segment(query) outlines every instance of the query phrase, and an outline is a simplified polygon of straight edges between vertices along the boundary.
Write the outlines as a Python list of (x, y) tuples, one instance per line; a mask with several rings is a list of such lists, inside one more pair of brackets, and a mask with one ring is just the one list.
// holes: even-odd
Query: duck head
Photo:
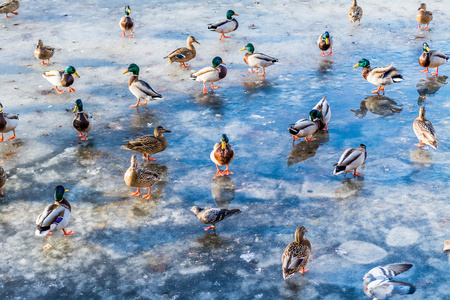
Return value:
[(353, 66), (354, 68), (359, 67), (370, 67), (370, 63), (367, 59), (363, 58), (364, 59), (359, 60), (358, 64), (357, 64)]
[(66, 74), (72, 74), (79, 78), (80, 78), (80, 77), (76, 71), (76, 70), (73, 66), (69, 66), (65, 71)]
[(61, 202), (63, 199), (64, 193), (69, 192), (69, 190), (63, 189), (65, 188), (61, 185), (58, 185), (55, 189), (54, 194), (54, 198), (56, 202)]
[(254, 51), (254, 46), (250, 43), (249, 43), (243, 48), (239, 50), (242, 51), (246, 50), (250, 53), (252, 54)]
[(132, 72), (134, 76), (138, 76), (139, 74), (139, 68), (136, 64), (132, 63), (133, 64), (130, 64), (126, 71), (123, 72), (123, 74), (125, 74), (129, 72)]
[(81, 99), (77, 99), (75, 103), (75, 109), (74, 107), (73, 112), (83, 112), (83, 105)]
[(217, 56), (218, 57), (215, 57), (212, 61), (212, 63), (213, 67), (217, 67), (221, 64), (227, 65), (222, 61), (222, 59), (221, 58)]
[(227, 17), (227, 19), (231, 20), (233, 16), (238, 16), (238, 14), (237, 14), (232, 10), (228, 10), (226, 15)]

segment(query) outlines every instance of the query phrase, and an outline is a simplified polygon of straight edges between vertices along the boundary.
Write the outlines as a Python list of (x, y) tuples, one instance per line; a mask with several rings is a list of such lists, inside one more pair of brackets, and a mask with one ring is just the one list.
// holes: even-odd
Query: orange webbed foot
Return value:
[(327, 55), (323, 52), (319, 55), (321, 56), (325, 56)]
[(15, 138), (15, 136), (12, 136), (7, 139), (13, 141)]
[(69, 87), (69, 92), (74, 92), (77, 90), (71, 87)]
[(207, 91), (205, 87), (203, 90), (203, 94), (208, 94), (209, 93), (208, 90)]
[(225, 175), (233, 175), (233, 172), (229, 171), (230, 170), (226, 170), (222, 172), (222, 176)]
[(302, 268), (302, 270), (300, 270), (300, 272), (302, 275), (308, 272), (310, 270), (308, 269)]
[(18, 12), (11, 12), (12, 14), (17, 15), (18, 15)]
[(228, 36), (224, 35), (224, 38), (231, 38), (231, 36)]
[(363, 174), (359, 172), (356, 172), (356, 169), (353, 173), (354, 176), (359, 176)]
[(434, 72), (430, 73), (430, 75), (437, 76), (439, 74), (437, 72)]
[(132, 34), (131, 34), (127, 37), (134, 38), (133, 32)]
[(295, 141), (296, 140), (301, 140), (301, 138), (299, 137), (293, 136), (293, 140)]
[(148, 194), (146, 194), (141, 197), (145, 199), (151, 200), (151, 198), (150, 193)]
[(62, 229), (65, 236), (67, 236), (75, 234), (76, 233), (71, 230), (67, 231), (64, 229)]
[(84, 135), (82, 134), (84, 133), (80, 132), (75, 136), (77, 137), (81, 137)]
[(204, 228), (205, 231), (212, 230), (210, 229), (215, 229), (215, 226), (211, 226)]
[(84, 136), (80, 138), (80, 140), (87, 141), (88, 139), (88, 137), (86, 136)]
[(53, 232), (49, 232), (49, 233), (45, 235), (48, 236), (49, 236), (53, 234)]
[(306, 142), (307, 141), (311, 141), (315, 140), (315, 138), (311, 138), (305, 137)]
[(140, 192), (138, 190), (137, 192), (131, 193), (129, 194), (132, 196), (138, 196), (139, 197), (140, 196)]

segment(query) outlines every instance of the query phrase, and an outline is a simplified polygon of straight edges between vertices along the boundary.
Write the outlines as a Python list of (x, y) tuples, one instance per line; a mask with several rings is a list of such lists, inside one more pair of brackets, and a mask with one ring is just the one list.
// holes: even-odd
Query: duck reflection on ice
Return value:
[(155, 124), (159, 122), (157, 115), (154, 109), (151, 114), (150, 111), (151, 111), (146, 105), (145, 107), (141, 107), (136, 109), (136, 113), (131, 119), (131, 124), (132, 132), (136, 131), (136, 130), (140, 131), (144, 128), (148, 128), (148, 124)]
[(423, 97), (434, 94), (440, 89), (443, 84), (447, 84), (446, 80), (447, 80), (448, 76), (428, 77), (428, 75), (426, 79), (424, 79), (420, 80), (418, 84), (416, 85), (418, 94)]
[(362, 190), (364, 186), (364, 177), (362, 176), (356, 176), (358, 177), (345, 178), (341, 183), (341, 185), (336, 188), (334, 192), (336, 198), (339, 199), (347, 199), (345, 198), (360, 196)]
[(216, 176), (211, 183), (211, 189), (212, 195), (218, 206), (222, 208), (228, 209), (230, 203), (234, 200), (235, 196), (235, 189), (236, 189), (234, 181), (228, 176)]
[(329, 141), (329, 133), (321, 130), (315, 133), (314, 137), (315, 139), (311, 141), (307, 141), (303, 140), (296, 145), (293, 144), (293, 148), (289, 155), (287, 162), (287, 166), (290, 167), (297, 163), (301, 162), (310, 158), (314, 157), (319, 147)]
[(318, 74), (323, 75), (327, 74), (333, 71), (333, 61), (328, 59), (323, 59), (322, 61), (321, 59), (317, 72), (318, 70)]
[(401, 105), (399, 105), (392, 99), (383, 95), (372, 95), (365, 98), (360, 104), (360, 110), (350, 110), (354, 112), (357, 118), (361, 118), (365, 117), (368, 111), (374, 114), (380, 115), (384, 117), (392, 115), (396, 113), (401, 113), (402, 109)]
[(433, 161), (432, 157), (432, 153), (429, 151), (423, 151), (422, 149), (418, 149), (411, 152), (410, 157), (411, 161), (417, 164), (423, 165), (426, 164), (431, 164)]

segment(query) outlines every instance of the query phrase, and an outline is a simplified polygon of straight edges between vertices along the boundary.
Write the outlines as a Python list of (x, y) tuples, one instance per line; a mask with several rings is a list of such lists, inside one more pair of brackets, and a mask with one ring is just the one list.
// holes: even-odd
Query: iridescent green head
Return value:
[(81, 99), (77, 99), (75, 103), (75, 107), (73, 111), (74, 112), (83, 112), (83, 105)]
[(125, 74), (129, 72), (132, 72), (134, 76), (140, 75), (139, 74), (139, 68), (136, 64), (132, 63), (133, 64), (130, 64), (126, 71), (122, 73)]
[(65, 73), (70, 74), (72, 74), (78, 77), (78, 78), (80, 77), (77, 73), (75, 68), (73, 66), (69, 66), (65, 71)]
[(254, 46), (250, 43), (249, 43), (243, 48), (239, 50), (242, 51), (246, 50), (250, 53), (253, 53), (254, 51)]
[(226, 65), (225, 64), (220, 57), (215, 57), (212, 61), (212, 63), (213, 67), (217, 67), (221, 64), (222, 64)]
[(62, 185), (58, 185), (55, 189), (54, 197), (55, 201), (60, 202), (63, 200), (64, 193), (69, 191), (67, 189), (66, 191)]
[(238, 16), (238, 14), (237, 14), (232, 10), (228, 10), (226, 15), (227, 17), (227, 19), (231, 20), (234, 15)]
[(430, 49), (429, 48), (428, 44), (425, 42), (423, 44), (423, 52), (428, 53)]
[(313, 121), (317, 119), (320, 119), (322, 117), (322, 113), (318, 110), (314, 109), (312, 111), (311, 109), (309, 116), (310, 116), (310, 120)]
[(125, 9), (125, 15), (128, 16), (129, 16), (129, 15), (131, 12), (131, 10), (129, 6), (126, 6)]
[(357, 67), (370, 67), (370, 62), (366, 59), (362, 58), (364, 59), (362, 59), (358, 62), (359, 63), (353, 66), (354, 68)]
[(229, 140), (226, 134), (222, 134), (221, 139), (221, 145), (222, 143), (221, 148), (224, 149), (225, 149), (226, 145), (229, 141)]

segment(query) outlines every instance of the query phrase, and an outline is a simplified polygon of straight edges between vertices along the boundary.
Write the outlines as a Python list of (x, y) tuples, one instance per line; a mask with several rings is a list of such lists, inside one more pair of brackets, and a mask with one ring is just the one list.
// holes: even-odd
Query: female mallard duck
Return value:
[[(36, 48), (34, 51), (34, 54), (36, 58), (42, 60), (39, 64), (48, 65), (49, 65), (50, 58), (54, 55), (55, 49), (49, 46), (44, 46), (42, 40), (38, 40)], [(46, 62), (45, 64), (44, 60), (48, 60), (47, 64)]]
[(322, 121), (320, 120), (320, 116), (316, 119), (312, 121), (304, 118), (299, 120), (294, 124), (290, 124), (291, 126), (292, 127), (288, 128), (289, 131), (293, 137), (293, 140), (299, 140), (303, 137), (305, 137), (306, 141), (311, 141), (315, 139), (311, 136), (320, 129), (322, 128)]
[[(92, 129), (93, 125), (93, 119), (91, 114), (89, 113), (85, 113), (83, 110), (83, 105), (81, 99), (77, 99), (76, 102), (73, 112), (77, 112), (73, 120), (73, 124), (74, 128), (78, 131), (77, 137), (81, 137), (81, 140), (88, 140), (87, 136), (89, 131)], [(85, 135), (82, 135), (84, 131)]]
[(350, 22), (355, 22), (355, 24), (358, 20), (358, 24), (355, 25), (358, 26), (360, 25), (360, 20), (363, 14), (363, 11), (361, 7), (357, 5), (357, 0), (353, 0), (353, 4), (351, 8), (349, 9), (348, 13), (349, 19), (350, 17)]
[(131, 31), (131, 34), (127, 37), (134, 37), (133, 32), (133, 30), (134, 24), (130, 16), (131, 11), (129, 6), (126, 6), (125, 9), (125, 16), (124, 16), (120, 19), (119, 24), (122, 30), (123, 30), (123, 34), (120, 36), (126, 36), (126, 35), (125, 31)]
[[(122, 72), (125, 74), (129, 72), (133, 73), (128, 82), (128, 87), (130, 91), (138, 100), (135, 105), (130, 105), (130, 107), (136, 107), (140, 105), (146, 105), (148, 100), (163, 99), (162, 95), (157, 93), (148, 83), (142, 80), (139, 80), (139, 68), (135, 63), (130, 64), (126, 71)], [(145, 102), (140, 104), (141, 99), (145, 99)]]
[(425, 41), (423, 44), (423, 52), (421, 56), (419, 58), (419, 63), (422, 67), (426, 67), (426, 70), (421, 70), (421, 72), (426, 73), (428, 72), (428, 68), (437, 68), (435, 72), (429, 74), (432, 75), (438, 75), (438, 67), (444, 64), (448, 61), (449, 57), (445, 54), (437, 50), (430, 50), (428, 45)]
[(189, 67), (190, 66), (185, 63), (195, 58), (196, 54), (196, 50), (193, 44), (193, 43), (200, 44), (200, 43), (196, 41), (195, 37), (191, 36), (190, 35), (187, 39), (187, 48), (183, 47), (175, 50), (165, 57), (163, 59), (167, 58), (169, 59), (167, 64), (170, 64), (174, 62), (179, 62), (181, 66), (185, 67)]
[(72, 235), (76, 233), (70, 230), (68, 231), (65, 229), (69, 222), (71, 214), (71, 206), (69, 202), (63, 197), (65, 192), (69, 190), (65, 190), (63, 186), (59, 185), (55, 188), (54, 198), (56, 203), (47, 206), (41, 214), (37, 217), (36, 222), (37, 228), (34, 235), (41, 236), (47, 236), (51, 235), (54, 231), (62, 230), (65, 235)]
[(244, 60), (246, 64), (253, 68), (257, 68), (255, 70), (251, 70), (251, 72), (258, 72), (258, 69), (261, 68), (263, 69), (263, 73), (258, 73), (258, 75), (260, 75), (264, 76), (265, 74), (265, 67), (271, 66), (272, 65), (276, 62), (278, 62), (278, 59), (269, 56), (261, 53), (254, 53), (254, 46), (250, 43), (249, 43), (243, 48), (239, 50), (242, 51), (247, 50), (248, 52), (244, 55)]
[[(322, 52), (319, 56), (333, 55), (332, 51), (333, 41), (327, 30), (324, 34), (320, 35), (317, 41), (319, 48)], [(326, 53), (323, 51), (328, 51), (326, 50), (330, 49), (330, 52)]]
[(3, 197), (4, 195), (2, 189), (4, 185), (6, 182), (6, 174), (3, 168), (0, 165), (0, 196)]
[(226, 77), (227, 73), (226, 67), (220, 65), (225, 64), (220, 57), (215, 57), (212, 61), (212, 66), (206, 67), (190, 75), (190, 79), (198, 81), (203, 81), (203, 92), (204, 94), (208, 93), (205, 86), (205, 82), (211, 82), (211, 89), (218, 89), (220, 86), (214, 86), (214, 82), (218, 81)]
[(419, 144), (415, 144), (420, 148), (424, 146), (429, 145), (437, 151), (437, 142), (439, 142), (435, 135), (435, 130), (431, 122), (425, 118), (425, 107), (421, 105), (419, 113), (419, 117), (416, 118), (413, 123), (413, 128), (416, 135), (419, 140)]
[(242, 210), (236, 209), (225, 209), (206, 207), (202, 209), (197, 206), (192, 206), (191, 210), (197, 217), (200, 222), (204, 224), (210, 224), (212, 225), (203, 229), (208, 230), (213, 229), (215, 232), (216, 224), (219, 222), (235, 214), (240, 214)]
[(223, 38), (230, 38), (230, 36), (226, 36), (225, 33), (228, 33), (234, 31), (238, 28), (239, 25), (237, 20), (232, 17), (235, 16), (239, 16), (232, 10), (228, 10), (226, 15), (227, 19), (216, 23), (208, 24), (208, 29), (216, 32), (221, 33), (221, 35), (219, 39), (223, 41)]
[(283, 277), (285, 280), (300, 272), (302, 275), (309, 271), (309, 269), (304, 269), (308, 262), (311, 250), (311, 244), (307, 238), (303, 235), (309, 230), (306, 230), (304, 226), (298, 226), (295, 233), (295, 242), (291, 242), (286, 248), (283, 253), (281, 259), (282, 263)]
[(353, 148), (346, 149), (339, 159), (338, 163), (334, 164), (336, 167), (333, 173), (335, 176), (343, 172), (347, 173), (353, 171), (353, 176), (361, 175), (361, 173), (357, 172), (356, 173), (356, 169), (362, 165), (365, 161), (367, 157), (366, 146), (362, 143), (357, 149)]
[(134, 140), (126, 140), (123, 142), (128, 142), (128, 144), (121, 147), (121, 149), (131, 150), (135, 152), (142, 153), (144, 158), (148, 159), (146, 160), (156, 161), (156, 158), (150, 158), (150, 155), (158, 153), (164, 151), (168, 145), (166, 137), (162, 134), (167, 133), (172, 133), (168, 130), (161, 126), (159, 126), (154, 129), (154, 135), (145, 135), (138, 138)]
[(4, 13), (6, 14), (6, 18), (11, 18), (11, 16), (8, 16), (8, 13), (11, 13), (15, 15), (18, 15), (18, 13), (14, 11), (17, 10), (20, 6), (20, 1), (18, 0), (8, 0), (0, 4), (0, 13)]
[[(229, 175), (234, 174), (228, 169), (228, 165), (234, 160), (235, 154), (234, 150), (233, 150), (231, 145), (229, 144), (229, 140), (226, 134), (222, 134), (220, 142), (215, 144), (213, 149), (210, 155), (210, 159), (216, 164), (217, 170), (216, 175), (219, 176)], [(219, 170), (219, 166), (226, 166), (226, 170), (222, 172)]]
[(401, 74), (399, 74), (399, 71), (394, 68), (393, 64), (388, 66), (371, 68), (368, 60), (363, 58), (355, 65), (352, 67), (363, 67), (362, 76), (369, 82), (373, 84), (378, 86), (378, 90), (372, 92), (377, 94), (382, 90), (384, 96), (385, 91), (384, 90), (386, 85), (390, 85), (391, 84), (400, 82), (404, 80)]
[(74, 79), (73, 75), (74, 75), (79, 78), (80, 78), (75, 69), (73, 66), (69, 66), (65, 71), (63, 70), (55, 70), (44, 72), (43, 73), (43, 77), (49, 81), (56, 89), (59, 94), (64, 93), (64, 90), (59, 90), (58, 87), (67, 87), (69, 88), (69, 92), (73, 92), (77, 90), (73, 88), (70, 86), (74, 83)]
[(321, 129), (324, 131), (328, 131), (327, 127), (331, 117), (331, 112), (330, 107), (327, 101), (326, 100), (326, 96), (316, 104), (310, 112), (309, 115), (310, 121), (313, 121), (319, 118), (322, 123), (319, 129)]
[(138, 160), (136, 156), (132, 154), (131, 161), (131, 165), (126, 172), (124, 176), (124, 180), (127, 185), (131, 187), (137, 187), (137, 191), (134, 193), (130, 193), (131, 196), (140, 196), (140, 188), (144, 188), (148, 187), (148, 194), (143, 195), (143, 198), (150, 200), (151, 188), (152, 185), (159, 181), (159, 174), (148, 169), (142, 167), (138, 167)]
[[(433, 18), (433, 16), (431, 12), (426, 10), (426, 5), (425, 3), (421, 3), (419, 8), (418, 11), (419, 11), (416, 16), (416, 19), (419, 23), (418, 27), (415, 28), (419, 29), (423, 29), (426, 30), (428, 27)], [(420, 25), (422, 24), (426, 24), (427, 26), (423, 28)]]
[(4, 133), (8, 132), (13, 131), (13, 136), (9, 137), (8, 139), (12, 141), (16, 138), (15, 129), (17, 127), (19, 120), (18, 115), (16, 114), (8, 113), (4, 113), (3, 110), (3, 106), (0, 102), (0, 129), (1, 135), (0, 142), (4, 142), (5, 141), (4, 137)]

